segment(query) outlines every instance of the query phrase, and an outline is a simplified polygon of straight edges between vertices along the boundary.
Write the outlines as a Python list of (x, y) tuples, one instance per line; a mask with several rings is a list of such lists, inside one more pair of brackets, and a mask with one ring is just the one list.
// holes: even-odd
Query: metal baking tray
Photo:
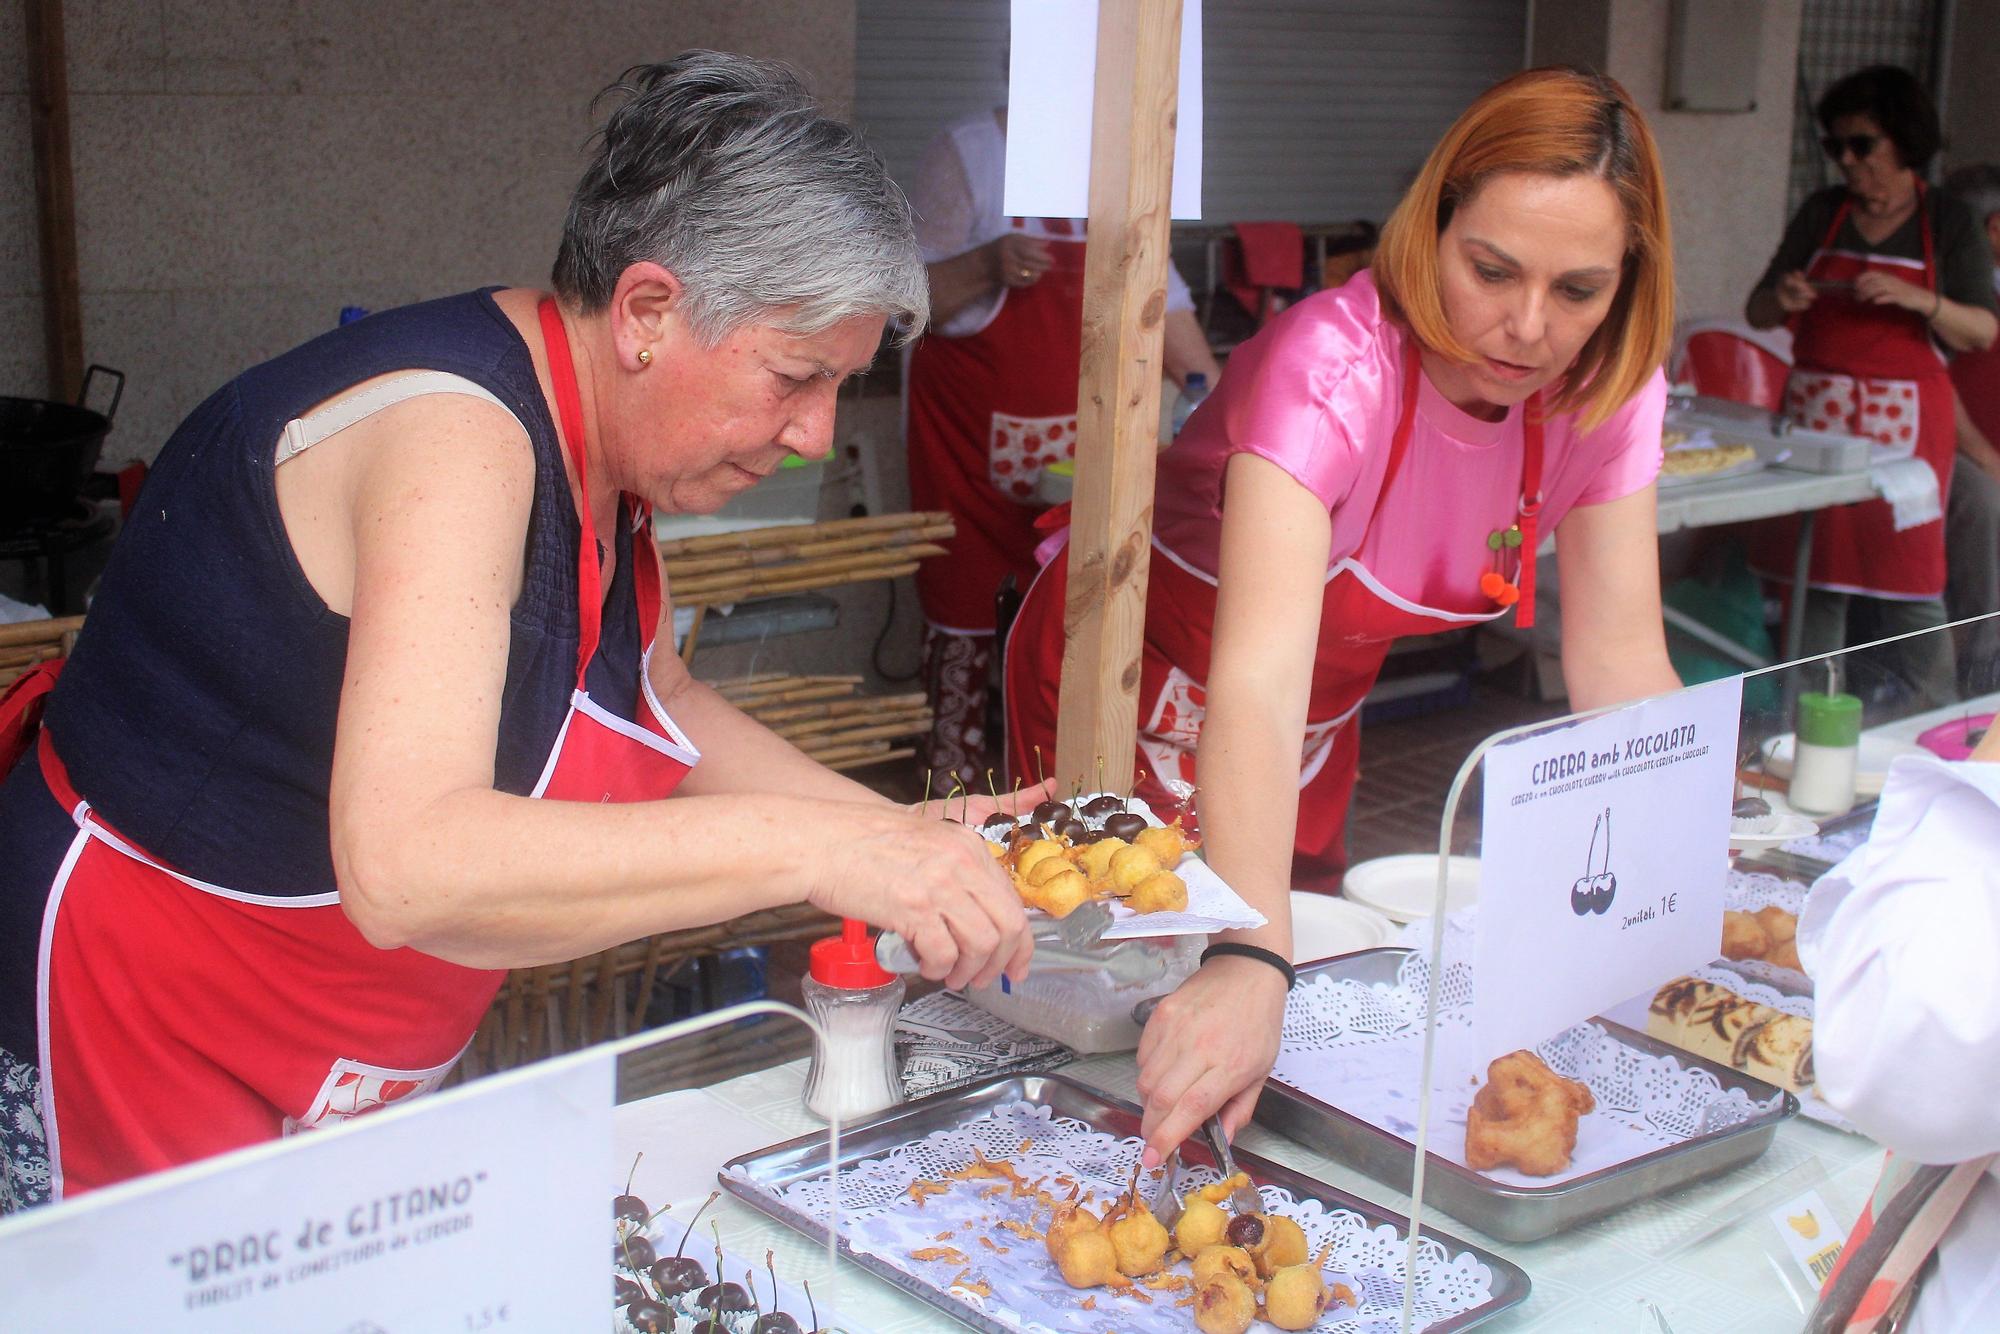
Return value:
[[(1758, 1158), (1768, 1148), (1779, 1124), (1798, 1111), (1798, 1099), (1773, 1085), (1674, 1047), (1618, 1023), (1594, 1019), (1623, 1044), (1649, 1055), (1670, 1055), (1685, 1065), (1707, 1069), (1726, 1089), (1740, 1088), (1757, 1103), (1784, 1093), (1776, 1108), (1724, 1130), (1667, 1147), (1569, 1181), (1542, 1187), (1524, 1187), (1496, 1181), (1432, 1151), (1427, 1154), (1426, 1204), (1493, 1237), (1518, 1242), (1538, 1240), (1695, 1181), (1723, 1173)], [(1414, 1155), (1411, 1142), (1273, 1079), (1266, 1086), (1254, 1116), (1257, 1123), (1337, 1159), (1398, 1190), (1410, 1190)], [(1387, 947), (1363, 951), (1299, 968), (1302, 980), (1322, 975), (1393, 986), (1408, 948)]]
[[(1810, 884), (1832, 869), (1836, 863), (1785, 851), (1782, 847), (1760, 849), (1737, 858), (1739, 866), (1768, 872)], [(1818, 835), (1824, 837), (1840, 833), (1862, 824), (1872, 824), (1878, 812), (1879, 799), (1870, 798), (1857, 804), (1847, 812), (1820, 823)]]
[[(1059, 1074), (1006, 1076), (902, 1105), (842, 1130), (840, 1163), (843, 1170), (1015, 1102), (1026, 1102), (1121, 1137), (1137, 1136), (1141, 1121), (1140, 1107)], [(721, 1186), (756, 1210), (823, 1244), (827, 1236), (824, 1224), (783, 1204), (774, 1193), (828, 1172), (828, 1136), (818, 1131), (729, 1161), (718, 1175)], [(1469, 1253), (1492, 1271), (1491, 1301), (1427, 1328), (1427, 1334), (1444, 1334), (1473, 1327), (1526, 1300), (1532, 1284), (1524, 1270), (1493, 1253), (1428, 1227), (1422, 1230), (1451, 1256)], [(1406, 1236), (1409, 1220), (1303, 1174), (1247, 1152), (1237, 1152), (1236, 1164), (1256, 1181), (1363, 1216), (1371, 1226), (1390, 1225)], [(844, 1258), (965, 1325), (992, 1334), (1016, 1334), (1013, 1328), (874, 1256), (854, 1253), (843, 1236), (838, 1247)], [(1192, 1138), (1182, 1148), (1182, 1159), (1191, 1166), (1216, 1166), (1205, 1145)], [(1162, 1326), (1179, 1334), (1190, 1325), (1186, 1312), (1162, 1306)]]

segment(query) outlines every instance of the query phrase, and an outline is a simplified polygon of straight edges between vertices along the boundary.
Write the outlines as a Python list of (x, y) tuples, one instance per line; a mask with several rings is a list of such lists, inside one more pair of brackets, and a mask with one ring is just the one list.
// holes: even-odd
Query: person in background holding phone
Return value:
[[(1948, 499), (1957, 437), (1951, 382), (1942, 352), (1988, 348), (2000, 330), (1987, 247), (1969, 210), (1957, 198), (1927, 189), (1922, 174), (1942, 143), (1936, 111), (1913, 75), (1890, 65), (1850, 73), (1829, 89), (1816, 108), (1825, 150), (1845, 180), (1806, 199), (1747, 303), (1746, 320), (1758, 329), (1789, 323), (1795, 335), (1796, 362), (1786, 389), (1785, 413), (1803, 426), (1867, 436), (1883, 447), (1908, 446), (1936, 473), (1941, 507), (1932, 519), (1899, 530), (1890, 502), (1878, 498), (1821, 512), (1808, 580), (1805, 649), (1812, 654), (1944, 624), (1945, 544), (1942, 504)], [(1904, 668), (1921, 703), (1937, 706), (1955, 697), (1948, 637), (1916, 640)], [(1751, 551), (1753, 567), (1767, 579), (1789, 583), (1797, 519), (1764, 524)]]

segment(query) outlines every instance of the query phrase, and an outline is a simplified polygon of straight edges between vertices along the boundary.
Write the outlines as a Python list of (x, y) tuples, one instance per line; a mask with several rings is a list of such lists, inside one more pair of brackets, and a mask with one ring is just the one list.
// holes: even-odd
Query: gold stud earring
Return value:
[(641, 348), (637, 354), (637, 360), (642, 367), (649, 366), (653, 359), (653, 354), (650, 348)]

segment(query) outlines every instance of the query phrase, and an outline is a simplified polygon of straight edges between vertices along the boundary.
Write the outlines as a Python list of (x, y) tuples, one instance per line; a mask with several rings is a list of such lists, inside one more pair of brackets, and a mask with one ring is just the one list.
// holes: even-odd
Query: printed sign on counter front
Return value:
[(495, 1077), (348, 1122), (102, 1191), (0, 1222), (0, 1272), (33, 1279), (2, 1284), (5, 1328), (29, 1330), (116, 1328), (151, 1332), (345, 1334), (349, 1331), (535, 1331), (579, 1328), (582, 1314), (603, 1311), (609, 1249), (604, 1183), (609, 1177), (614, 1058), (588, 1053)]
[(1741, 694), (1741, 678), (1729, 678), (1495, 747), (1485, 755), (1480, 898), (1474, 947), (1473, 1055), (1480, 1068), (1498, 1056), (1537, 1044), (1634, 994), (1717, 957), (1726, 885), (1728, 833)]

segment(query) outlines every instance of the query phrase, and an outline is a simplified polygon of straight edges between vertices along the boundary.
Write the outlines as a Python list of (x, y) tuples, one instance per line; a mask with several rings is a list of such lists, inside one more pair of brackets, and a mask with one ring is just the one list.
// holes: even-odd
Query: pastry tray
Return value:
[[(842, 1130), (839, 1163), (843, 1171), (976, 1118), (1008, 1103), (1025, 1102), (1122, 1138), (1139, 1134), (1141, 1108), (1093, 1087), (1059, 1075), (1018, 1075), (1002, 1077), (896, 1107)], [(729, 1161), (718, 1175), (721, 1186), (753, 1208), (822, 1244), (828, 1235), (822, 1222), (784, 1202), (779, 1195), (793, 1185), (825, 1174), (828, 1168), (828, 1135), (818, 1131)], [(1492, 1271), (1489, 1301), (1427, 1328), (1427, 1334), (1469, 1329), (1526, 1300), (1531, 1284), (1525, 1271), (1492, 1252), (1426, 1227), (1423, 1233), (1452, 1256), (1469, 1255)], [(1354, 1212), (1373, 1226), (1387, 1224), (1407, 1236), (1409, 1219), (1246, 1151), (1237, 1153), (1235, 1162), (1255, 1181), (1284, 1189), (1299, 1199)], [(870, 1254), (853, 1251), (844, 1235), (838, 1245), (843, 1258), (970, 1328), (999, 1334), (1018, 1332), (953, 1295)], [(1164, 1305), (1151, 1309), (1160, 1328), (1180, 1334), (1192, 1325), (1187, 1311)], [(1215, 1166), (1206, 1146), (1191, 1138), (1182, 1148), (1182, 1160), (1194, 1167)]]
[[(1527, 1187), (1496, 1181), (1430, 1150), (1427, 1157), (1426, 1203), (1459, 1221), (1504, 1241), (1536, 1241), (1693, 1182), (1732, 1170), (1761, 1156), (1770, 1145), (1779, 1124), (1799, 1110), (1796, 1097), (1754, 1077), (1687, 1052), (1625, 1026), (1600, 1018), (1592, 1020), (1621, 1042), (1647, 1055), (1670, 1055), (1684, 1065), (1709, 1071), (1726, 1090), (1741, 1089), (1758, 1104), (1784, 1094), (1774, 1108), (1719, 1131), (1650, 1152), (1627, 1162), (1551, 1186)], [(1254, 1117), (1256, 1123), (1334, 1158), (1402, 1192), (1411, 1189), (1414, 1144), (1273, 1078), (1265, 1087)], [(1323, 975), (1394, 987), (1407, 948), (1385, 947), (1352, 954), (1299, 968), (1301, 980)]]

